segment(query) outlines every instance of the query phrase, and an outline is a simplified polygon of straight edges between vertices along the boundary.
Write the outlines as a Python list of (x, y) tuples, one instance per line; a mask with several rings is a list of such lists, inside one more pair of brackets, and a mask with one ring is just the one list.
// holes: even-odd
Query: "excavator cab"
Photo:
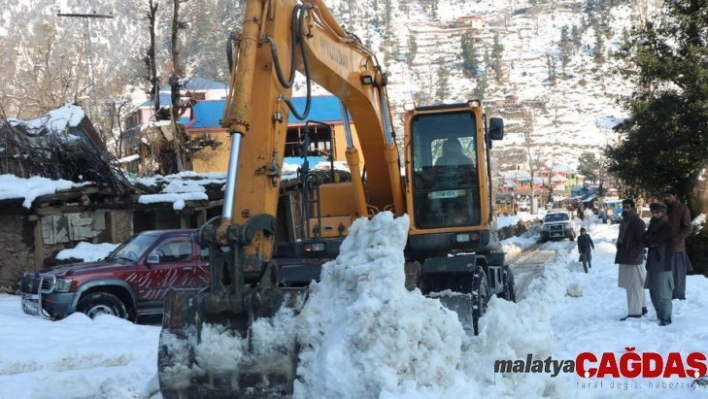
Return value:
[(411, 216), (411, 225), (406, 252), (407, 262), (406, 266), (407, 286), (416, 286), (427, 296), (439, 298), (445, 306), (457, 312), (464, 328), (477, 335), (479, 329), (478, 321), (485, 311), (487, 302), (492, 295), (497, 294), (508, 299), (514, 299), (513, 276), (504, 261), (504, 254), (495, 230), (495, 218), (492, 211), (492, 195), (489, 153), (493, 140), (503, 139), (503, 120), (491, 117), (488, 127), (479, 100), (472, 100), (466, 103), (408, 108), (405, 117), (406, 174), (410, 177), (406, 192), (407, 213)]
[(412, 204), (415, 226), (422, 229), (430, 229), (479, 225), (481, 220), (481, 211), (478, 161), (476, 150), (478, 146), (473, 113), (464, 112), (421, 114), (412, 120), (411, 138), (412, 148), (411, 167), (413, 174), (412, 184), (413, 200)]

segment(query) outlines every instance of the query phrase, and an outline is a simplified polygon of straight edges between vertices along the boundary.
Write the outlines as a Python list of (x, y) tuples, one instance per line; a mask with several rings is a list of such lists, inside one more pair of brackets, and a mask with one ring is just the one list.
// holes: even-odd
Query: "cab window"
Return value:
[(153, 251), (153, 253), (157, 254), (160, 259), (159, 264), (163, 263), (180, 262), (192, 260), (193, 254), (193, 246), (190, 237), (180, 236), (170, 237), (162, 241)]

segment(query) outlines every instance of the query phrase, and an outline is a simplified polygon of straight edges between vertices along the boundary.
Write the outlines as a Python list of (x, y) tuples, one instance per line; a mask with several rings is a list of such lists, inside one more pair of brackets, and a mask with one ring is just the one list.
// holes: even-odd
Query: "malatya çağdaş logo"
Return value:
[(494, 373), (545, 373), (555, 377), (562, 373), (574, 373), (583, 378), (602, 378), (606, 377), (621, 378), (669, 378), (673, 377), (684, 378), (703, 378), (707, 373), (706, 356), (700, 352), (693, 352), (685, 355), (678, 352), (671, 352), (665, 355), (654, 352), (636, 352), (634, 347), (626, 347), (624, 353), (603, 352), (599, 356), (590, 352), (582, 352), (575, 359), (561, 360), (556, 360), (549, 356), (544, 359), (535, 359), (532, 354), (528, 354), (526, 359), (508, 360), (495, 360), (494, 367)]

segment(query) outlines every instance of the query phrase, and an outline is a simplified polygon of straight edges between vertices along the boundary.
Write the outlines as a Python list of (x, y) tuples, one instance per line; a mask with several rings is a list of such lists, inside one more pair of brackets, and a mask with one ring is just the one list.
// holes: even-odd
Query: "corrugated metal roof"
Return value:
[[(159, 97), (160, 105), (162, 107), (170, 105), (172, 103), (171, 96), (172, 95), (168, 94), (161, 93)], [(140, 108), (144, 108), (150, 106), (150, 107), (154, 106), (154, 101), (152, 100), (147, 100), (138, 107)]]
[[(217, 128), (221, 126), (220, 122), (226, 102), (223, 100), (215, 100), (213, 101), (199, 101), (193, 107), (194, 120), (189, 126), (189, 128)], [(341, 111), (338, 98), (333, 96), (313, 96), (310, 111), (307, 120), (311, 120), (329, 123), (342, 121)], [(294, 97), (291, 101), (299, 113), (304, 113), (306, 97)], [(290, 114), (289, 125), (298, 124), (304, 124), (305, 121), (300, 121)]]

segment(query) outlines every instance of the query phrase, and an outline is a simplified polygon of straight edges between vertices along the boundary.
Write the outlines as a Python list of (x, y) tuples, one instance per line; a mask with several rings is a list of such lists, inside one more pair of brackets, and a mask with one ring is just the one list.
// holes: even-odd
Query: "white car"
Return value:
[(545, 242), (549, 240), (562, 240), (567, 238), (571, 241), (575, 241), (576, 234), (573, 225), (572, 215), (568, 210), (562, 209), (550, 209), (544, 218), (541, 230), (541, 241)]

